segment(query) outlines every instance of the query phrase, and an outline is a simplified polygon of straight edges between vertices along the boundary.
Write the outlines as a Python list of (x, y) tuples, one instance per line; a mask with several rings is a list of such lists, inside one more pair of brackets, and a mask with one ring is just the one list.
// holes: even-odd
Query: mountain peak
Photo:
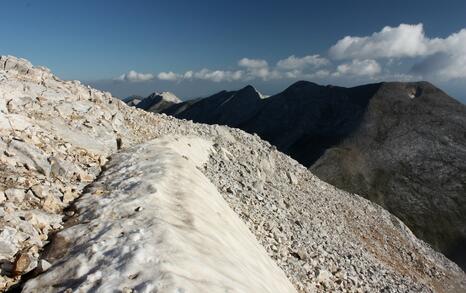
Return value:
[(254, 96), (260, 99), (264, 99), (268, 97), (264, 95), (253, 86), (252, 85), (248, 85), (237, 91), (237, 93), (247, 94), (251, 96)]
[(301, 81), (298, 81), (289, 86), (288, 88), (294, 88), (311, 87), (322, 87), (322, 86), (316, 83), (304, 80), (299, 80)]
[(171, 92), (167, 91), (162, 91), (164, 92), (155, 92), (148, 96), (147, 98), (155, 98), (157, 97), (165, 101), (175, 103), (179, 103), (183, 101)]
[(159, 112), (175, 104), (178, 104), (182, 102), (177, 96), (170, 92), (166, 91), (164, 92), (155, 92), (151, 94), (145, 98), (136, 103), (130, 101), (125, 101), (128, 105), (143, 109), (148, 111), (155, 112)]

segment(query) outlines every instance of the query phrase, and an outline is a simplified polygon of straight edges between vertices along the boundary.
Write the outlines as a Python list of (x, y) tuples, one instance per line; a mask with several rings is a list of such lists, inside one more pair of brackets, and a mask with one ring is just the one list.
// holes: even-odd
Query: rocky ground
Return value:
[(112, 98), (110, 94), (100, 92), (82, 85), (76, 81), (61, 81), (45, 68), (32, 66), (28, 61), (12, 57), (2, 56), (0, 62), (0, 166), (0, 257), (1, 268), (0, 287), (4, 289), (17, 282), (20, 276), (31, 271), (37, 267), (48, 267), (48, 263), (39, 260), (39, 252), (48, 242), (48, 236), (54, 231), (61, 228), (64, 208), (82, 193), (83, 188), (94, 180), (107, 160), (108, 156), (122, 147), (150, 138), (149, 134), (139, 127), (139, 123), (144, 121), (155, 126), (156, 117), (142, 114), (137, 120), (135, 111), (133, 120), (129, 121), (122, 110), (128, 107), (121, 102)]
[[(341, 291), (346, 292), (465, 292), (466, 276), (456, 265), (415, 237), (403, 223), (380, 207), (356, 195), (344, 192), (318, 179), (304, 167), (257, 137), (236, 129), (198, 124), (131, 108), (108, 94), (90, 88), (73, 81), (61, 81), (44, 68), (34, 67), (26, 60), (1, 56), (0, 61), (0, 166), (3, 170), (0, 174), (0, 288), (6, 289), (25, 278), (32, 278), (25, 287), (33, 291), (35, 281), (56, 270), (65, 259), (49, 258), (42, 250), (51, 239), (52, 232), (61, 230), (65, 220), (71, 217), (77, 220), (77, 225), (85, 225), (86, 201), (76, 200), (79, 209), (65, 209), (83, 194), (85, 186), (92, 184), (104, 168), (101, 180), (119, 164), (111, 158), (121, 156), (133, 146), (168, 135), (201, 137), (213, 143), (213, 150), (208, 161), (199, 168), (242, 220), (298, 291), (303, 292)], [(101, 204), (114, 198), (111, 188), (94, 190), (86, 195)], [(105, 283), (109, 276), (95, 275), (86, 282)], [(75, 252), (87, 255), (78, 247), (68, 247), (63, 253)], [(85, 271), (102, 269), (102, 263), (97, 262), (94, 268), (90, 267)], [(111, 262), (112, 254), (98, 254), (105, 257)], [(71, 282), (64, 274), (62, 282)], [(76, 275), (89, 276), (78, 270)]]

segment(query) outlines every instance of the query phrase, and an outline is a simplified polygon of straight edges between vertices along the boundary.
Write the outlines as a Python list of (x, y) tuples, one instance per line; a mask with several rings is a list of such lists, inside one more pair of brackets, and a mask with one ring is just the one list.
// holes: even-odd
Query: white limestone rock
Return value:
[(15, 237), (17, 233), (17, 230), (13, 228), (9, 227), (5, 227), (1, 229), (0, 230), (0, 259), (5, 260), (10, 260), (15, 254), (16, 253), (19, 246), (18, 239)]

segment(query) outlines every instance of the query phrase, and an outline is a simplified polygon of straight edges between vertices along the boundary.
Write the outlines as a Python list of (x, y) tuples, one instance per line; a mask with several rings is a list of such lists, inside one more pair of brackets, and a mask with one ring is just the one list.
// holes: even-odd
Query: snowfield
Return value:
[[(108, 166), (101, 176), (76, 203), (77, 215), (65, 223), (66, 228), (57, 234), (47, 258), (54, 264), (47, 272), (26, 283), (23, 292), (60, 292), (69, 288), (76, 292), (114, 292), (119, 289), (123, 292), (203, 292), (295, 292), (292, 285), (237, 215), (232, 211), (214, 186), (197, 168), (207, 161), (212, 148), (209, 141), (194, 137), (171, 136), (158, 139), (130, 148), (113, 156)], [(67, 251), (60, 255), (56, 253), (61, 251)]]

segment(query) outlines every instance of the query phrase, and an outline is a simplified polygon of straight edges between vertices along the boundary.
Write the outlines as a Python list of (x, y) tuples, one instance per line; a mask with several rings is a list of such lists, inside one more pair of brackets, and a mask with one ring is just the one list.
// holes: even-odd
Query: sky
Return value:
[(224, 89), (233, 90), (250, 84), (267, 95), (278, 93), (297, 80), (309, 80), (317, 83), (351, 86), (382, 81), (405, 81), (428, 80), (461, 101), (466, 102), (466, 1), (357, 1), (302, 1), (298, 0), (278, 1), (221, 1), (162, 1), (122, 0), (40, 1), (4, 0), (1, 4), (2, 16), (0, 20), (0, 54), (26, 58), (36, 65), (46, 66), (62, 79), (76, 79), (120, 97), (136, 94), (145, 96), (155, 91), (171, 91), (184, 99), (209, 95)]

